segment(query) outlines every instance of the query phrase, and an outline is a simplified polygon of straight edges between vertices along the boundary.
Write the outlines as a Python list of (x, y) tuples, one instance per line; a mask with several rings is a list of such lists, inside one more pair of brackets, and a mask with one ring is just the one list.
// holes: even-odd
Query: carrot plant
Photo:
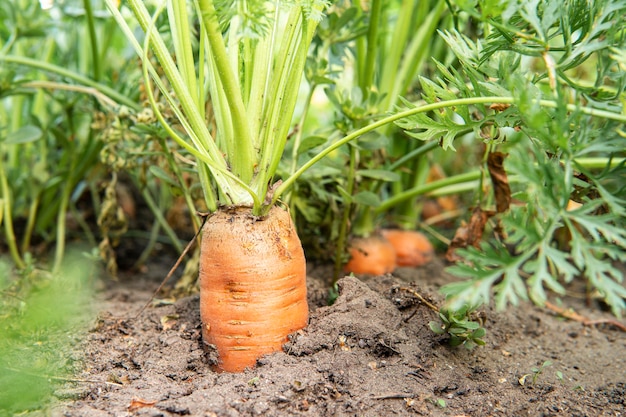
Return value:
[[(6, 246), (17, 269), (26, 269), (33, 246), (54, 245), (54, 258), (51, 269), (57, 273), (64, 256), (66, 237), (74, 231), (84, 236), (95, 246), (95, 236), (82, 220), (77, 201), (85, 190), (95, 191), (95, 171), (101, 146), (96, 136), (98, 131), (92, 127), (92, 114), (98, 102), (104, 105), (114, 103), (108, 93), (117, 98), (121, 96), (111, 89), (95, 89), (98, 83), (95, 72), (98, 65), (93, 63), (94, 74), (82, 75), (81, 70), (89, 66), (75, 47), (93, 48), (89, 38), (79, 41), (78, 33), (86, 26), (82, 21), (62, 15), (52, 18), (35, 2), (4, 2), (0, 5), (2, 40), (0, 44), (0, 74), (2, 86), (0, 92), (0, 221)], [(68, 78), (88, 80), (84, 85), (77, 85), (67, 82)], [(53, 36), (51, 28), (64, 27), (64, 36), (59, 32)], [(70, 228), (67, 219), (76, 220), (77, 227)], [(68, 40), (77, 40), (70, 48), (64, 43)]]
[[(391, 118), (330, 143), (315, 157), (296, 162), (282, 181), (275, 178), (285, 149), (309, 49), (318, 22), (322, 16), (323, 3), (217, 3), (207, 0), (188, 5), (181, 1), (170, 1), (149, 11), (142, 2), (131, 0), (129, 4), (137, 23), (127, 23), (122, 13), (111, 1), (107, 3), (115, 19), (127, 34), (133, 48), (142, 59), (145, 90), (159, 124), (185, 153), (182, 161), (197, 168), (209, 214), (203, 229), (200, 266), (201, 310), (204, 342), (216, 346), (219, 353), (218, 370), (239, 371), (254, 364), (258, 356), (280, 349), (288, 334), (306, 325), (308, 315), (306, 299), (304, 253), (290, 217), (278, 204), (280, 196), (289, 191), (299, 177), (325, 156), (370, 131), (393, 122)], [(175, 123), (166, 118), (154, 92), (166, 100), (168, 111), (175, 115)], [(143, 32), (142, 37), (135, 37), (132, 24), (138, 24)], [(298, 145), (293, 152), (302, 152)]]
[[(329, 84), (330, 98), (340, 114), (334, 125), (348, 136), (329, 140), (334, 151), (351, 142), (343, 153), (348, 179), (335, 181), (342, 201), (370, 209), (377, 217), (399, 206), (416, 211), (414, 198), (424, 195), (439, 196), (474, 191), (471, 213), (451, 241), (448, 258), (458, 264), (450, 270), (467, 280), (445, 287), (451, 310), (495, 300), (499, 308), (529, 298), (540, 304), (546, 300), (548, 289), (563, 294), (567, 283), (580, 276), (586, 279), (594, 293), (608, 303), (617, 315), (623, 313), (625, 294), (622, 275), (615, 263), (624, 263), (624, 83), (624, 4), (618, 1), (567, 3), (564, 7), (557, 1), (510, 2), (474, 1), (448, 3), (456, 29), (442, 30), (439, 35), (455, 59), (435, 60), (436, 74), (421, 74), (412, 90), (421, 97), (409, 96), (382, 117), (377, 90), (363, 92), (356, 81), (353, 88), (338, 94), (340, 82), (325, 56), (328, 51), (348, 51), (347, 57), (377, 48), (369, 44), (367, 19), (354, 10), (340, 10), (320, 27), (328, 26), (327, 43), (321, 42), (322, 59), (313, 64), (310, 78), (320, 84)], [(446, 153), (459, 149), (464, 155), (455, 162), (465, 170), (429, 183), (419, 182), (397, 186), (383, 197), (358, 189), (359, 156), (365, 155), (366, 168), (405, 171), (412, 150), (390, 165), (376, 154), (382, 149), (380, 133), (392, 119), (407, 135), (424, 143), (423, 147), (413, 145), (416, 153), (439, 146)], [(309, 153), (316, 156), (303, 163), (304, 170), (328, 154), (322, 144)], [(354, 66), (368, 70), (357, 74), (355, 81), (376, 66)], [(318, 191), (318, 195), (335, 205), (341, 203)], [(346, 230), (353, 217), (348, 215), (340, 226)], [(305, 145), (324, 143), (312, 135)], [(351, 227), (362, 228), (362, 218)], [(359, 49), (359, 42), (369, 47)], [(396, 177), (390, 184), (400, 184)]]
[[(66, 251), (66, 240), (79, 237), (98, 249), (110, 272), (115, 275), (117, 246), (124, 236), (141, 241), (143, 231), (129, 226), (129, 210), (135, 210), (135, 197), (120, 199), (124, 185), (120, 177), (134, 180), (138, 194), (155, 216), (143, 253), (137, 256), (135, 266), (141, 265), (154, 248), (162, 230), (166, 233), (165, 241), (181, 252), (183, 245), (163, 214), (172, 206), (170, 190), (157, 182), (163, 181), (189, 196), (180, 171), (168, 178), (157, 166), (164, 158), (158, 148), (168, 146), (162, 131), (146, 130), (146, 121), (154, 117), (143, 107), (141, 91), (136, 87), (142, 71), (136, 66), (125, 67), (125, 38), (101, 2), (75, 0), (70, 2), (39, 4), (35, 2), (4, 2), (1, 6), (0, 68), (2, 105), (0, 109), (0, 206), (3, 235), (2, 247), (7, 249), (17, 269), (27, 269), (32, 261), (45, 268), (44, 253), (32, 255), (33, 247), (43, 250), (54, 247), (53, 271), (57, 271)], [(133, 249), (142, 249), (138, 244)]]
[[(196, 166), (210, 215), (203, 228), (200, 268), (201, 308), (204, 342), (217, 347), (220, 357), (217, 368), (228, 371), (240, 371), (254, 364), (260, 355), (281, 349), (288, 334), (305, 326), (308, 319), (305, 282), (306, 270), (303, 251), (289, 214), (276, 204), (280, 195), (280, 184), (274, 177), (285, 146), (310, 43), (324, 6), (322, 2), (214, 2), (210, 0), (198, 0), (189, 5), (184, 1), (171, 1), (149, 12), (143, 2), (131, 0), (128, 4), (145, 35), (138, 40), (114, 3), (107, 0), (107, 5), (142, 60), (146, 90), (156, 116), (169, 135), (188, 155), (188, 161)], [(167, 122), (154, 96), (155, 89), (163, 96), (176, 118), (176, 125)], [(157, 59), (161, 78), (151, 60)], [(210, 99), (211, 111), (206, 110)]]
[[(302, 125), (295, 131), (291, 158), (292, 168), (300, 160), (306, 159), (306, 153), (313, 153), (355, 129), (367, 127), (372, 121), (394, 111), (401, 95), (411, 94), (417, 74), (428, 71), (430, 54), (440, 54), (442, 42), (431, 42), (437, 28), (445, 27), (451, 23), (445, 2), (381, 1), (364, 4), (336, 3), (329, 11), (329, 15), (321, 24), (315, 39), (307, 74), (309, 96), (320, 95), (322, 87), (330, 107), (312, 110), (306, 105)], [(413, 201), (404, 201), (385, 212), (374, 210), (390, 195), (423, 180), (426, 165), (424, 155), (437, 146), (409, 139), (393, 125), (385, 125), (366, 134), (344, 146), (325, 164), (330, 181), (302, 181), (315, 192), (309, 199), (299, 199), (297, 189), (292, 204), (296, 212), (314, 220), (315, 209), (310, 202), (325, 198), (330, 208), (324, 208), (324, 202), (319, 202), (318, 212), (324, 209), (333, 211), (328, 239), (336, 254), (335, 280), (345, 270), (361, 273), (395, 270), (395, 257), (374, 257), (373, 252), (388, 253), (386, 240), (380, 236), (379, 227), (390, 224), (414, 230), (419, 214)], [(307, 130), (306, 120), (318, 118), (323, 110), (330, 121), (313, 131)], [(407, 234), (414, 247), (418, 247), (426, 241), (421, 238), (418, 245), (410, 238), (421, 235), (412, 232)], [(335, 174), (334, 166), (345, 167), (343, 174)], [(325, 192), (333, 187), (335, 198)], [(343, 255), (349, 245), (348, 259)], [(400, 234), (399, 230), (393, 232), (394, 237)], [(404, 255), (401, 262), (406, 263)]]
[[(475, 172), (482, 187), (476, 191), (475, 207), (468, 225), (458, 231), (449, 257), (458, 263), (449, 271), (466, 280), (444, 287), (452, 308), (487, 303), (493, 296), (499, 308), (529, 298), (540, 305), (547, 299), (546, 289), (563, 295), (566, 284), (579, 277), (586, 279), (590, 289), (619, 316), (626, 307), (623, 274), (616, 264), (626, 261), (625, 203), (624, 184), (625, 165), (624, 102), (626, 36), (623, 29), (626, 6), (622, 1), (565, 2), (547, 0), (527, 2), (458, 1), (455, 11), (457, 19), (469, 19), (478, 24), (483, 37), (473, 38), (454, 29), (441, 34), (461, 65), (456, 69), (439, 64), (439, 77), (421, 80), (422, 97), (428, 104), (460, 99), (473, 106), (452, 106), (440, 112), (422, 113), (397, 123), (411, 135), (422, 140), (440, 139), (442, 148), (454, 149), (460, 134), (471, 128), (484, 155), (482, 172)], [(393, 198), (406, 198), (417, 189)], [(492, 229), (492, 237), (482, 233)]]

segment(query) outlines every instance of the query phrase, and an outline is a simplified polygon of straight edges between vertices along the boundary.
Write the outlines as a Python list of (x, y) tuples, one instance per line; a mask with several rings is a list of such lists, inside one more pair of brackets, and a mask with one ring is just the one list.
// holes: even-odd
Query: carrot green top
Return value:
[[(267, 195), (284, 149), (311, 40), (326, 4), (321, 0), (276, 1), (254, 0), (195, 0), (190, 8), (186, 0), (169, 0), (151, 15), (142, 0), (128, 0), (129, 5), (145, 34), (142, 45), (112, 0), (106, 0), (107, 5), (144, 62), (144, 79), (147, 84), (155, 84), (166, 99), (184, 130), (184, 135), (167, 125), (151, 95), (152, 87), (147, 89), (155, 114), (175, 141), (196, 157), (201, 180), (209, 209), (215, 210), (219, 204), (252, 206), (256, 214), (263, 214), (269, 207)], [(205, 109), (207, 100), (211, 101), (217, 128), (213, 132), (207, 127)], [(155, 55), (169, 85), (161, 81), (149, 60), (151, 53)], [(158, 31), (154, 22), (164, 12), (167, 16), (169, 32)], [(191, 24), (192, 18), (198, 23), (199, 31)]]

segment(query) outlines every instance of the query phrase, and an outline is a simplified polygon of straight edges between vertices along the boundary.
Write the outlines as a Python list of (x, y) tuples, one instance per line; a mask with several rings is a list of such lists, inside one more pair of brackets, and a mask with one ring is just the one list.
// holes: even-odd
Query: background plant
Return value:
[[(436, 29), (451, 24), (445, 2), (375, 1), (368, 5), (339, 2), (333, 5), (324, 21), (320, 24), (307, 65), (308, 91), (300, 124), (294, 132), (294, 139), (291, 143), (291, 171), (325, 146), (393, 111), (401, 95), (411, 95), (418, 74), (429, 72), (429, 54), (444, 55), (443, 42), (432, 36)], [(430, 144), (419, 150), (422, 143), (409, 138), (391, 124), (369, 131), (334, 152), (302, 176), (290, 196), (293, 213), (304, 218), (297, 227), (315, 234), (315, 240), (328, 240), (321, 247), (326, 250), (325, 257), (336, 255), (336, 275), (345, 259), (343, 255), (349, 235), (368, 236), (384, 223), (414, 228), (420, 215), (414, 199), (374, 212), (389, 195), (424, 181), (429, 165), (421, 156), (437, 147)]]
[(0, 416), (8, 416), (38, 409), (47, 405), (56, 386), (72, 379), (72, 375), (81, 367), (80, 357), (69, 346), (80, 343), (83, 329), (90, 324), (95, 312), (91, 310), (93, 295), (93, 284), (97, 269), (94, 262), (75, 250), (65, 256), (57, 275), (34, 270), (31, 264), (24, 272), (24, 278), (17, 283), (13, 278), (11, 262), (4, 257), (0, 258), (0, 309), (0, 331), (3, 335), (0, 339)]
[[(97, 238), (95, 230), (87, 224), (87, 217), (99, 208), (98, 180), (102, 178), (102, 166), (98, 162), (102, 143), (98, 136), (103, 128), (101, 110), (111, 111), (120, 103), (137, 106), (122, 93), (109, 87), (105, 77), (115, 76), (111, 69), (122, 62), (120, 55), (110, 54), (105, 61), (103, 57), (109, 49), (113, 49), (115, 38), (106, 20), (99, 18), (89, 3), (87, 8), (78, 2), (44, 12), (36, 2), (3, 2), (1, 7), (3, 39), (1, 54), (2, 102), (0, 109), (0, 179), (2, 202), (4, 241), (16, 266), (22, 270), (25, 266), (24, 257), (37, 245), (40, 249), (37, 259), (52, 245), (55, 251), (52, 270), (58, 269), (64, 256), (66, 239), (74, 234), (86, 238), (95, 247)], [(96, 38), (97, 32), (109, 35)]]
[[(398, 124), (420, 139), (441, 138), (443, 148), (453, 148), (461, 131), (470, 127), (484, 153), (484, 172), (481, 183), (489, 184), (488, 154), (498, 151), (504, 154), (504, 166), (510, 177), (510, 191), (502, 193), (502, 182), (492, 181), (490, 192), (476, 191), (476, 206), (488, 215), (475, 225), (480, 234), (474, 242), (465, 242), (466, 249), (456, 251), (462, 261), (449, 270), (466, 280), (444, 287), (444, 292), (451, 297), (450, 308), (487, 303), (494, 296), (498, 308), (528, 298), (540, 304), (547, 299), (546, 288), (563, 295), (567, 283), (580, 276), (609, 304), (615, 314), (620, 315), (626, 306), (622, 274), (613, 262), (624, 262), (626, 246), (624, 223), (624, 90), (624, 3), (615, 1), (575, 2), (538, 1), (520, 2), (458, 2), (456, 15), (480, 23), (481, 39), (473, 39), (457, 31), (441, 33), (459, 60), (459, 70), (438, 64), (439, 76), (421, 81), (424, 100), (430, 103), (462, 97), (479, 100), (492, 96), (492, 102), (503, 104), (489, 107), (478, 103), (470, 107), (450, 107), (443, 112), (420, 115)], [(490, 217), (494, 223), (493, 237), (482, 242), (480, 236)], [(507, 193), (508, 203), (494, 208)]]
[[(2, 229), (0, 240), (0, 311), (0, 358), (0, 413), (9, 415), (44, 405), (57, 382), (66, 380), (75, 367), (76, 358), (69, 345), (79, 340), (79, 332), (92, 317), (90, 309), (92, 280), (99, 271), (93, 263), (99, 256), (97, 247), (102, 235), (119, 237), (126, 233), (128, 216), (120, 206), (120, 184), (114, 181), (116, 167), (121, 176), (142, 165), (140, 157), (157, 153), (144, 141), (129, 141), (122, 150), (115, 136), (141, 113), (140, 92), (135, 86), (140, 73), (137, 67), (127, 66), (121, 32), (99, 2), (69, 0), (56, 3), (50, 10), (42, 10), (38, 2), (14, 1), (0, 3), (0, 225)], [(167, 212), (169, 195), (162, 193), (163, 198), (152, 206), (156, 213)], [(150, 183), (150, 191), (156, 190), (154, 175), (142, 182), (137, 174), (137, 186)], [(98, 216), (103, 220), (108, 213), (114, 213), (113, 222), (97, 225)]]
[(476, 308), (465, 305), (452, 311), (451, 309), (445, 308), (440, 309), (438, 313), (440, 321), (429, 321), (429, 327), (435, 334), (444, 335), (448, 335), (450, 346), (463, 346), (470, 351), (477, 346), (484, 346), (485, 342), (483, 339), (486, 334), (486, 331), (479, 319), (476, 316)]
[[(624, 133), (622, 127), (625, 120), (623, 107), (624, 63), (623, 3), (611, 1), (596, 3), (573, 2), (562, 8), (559, 2), (537, 1), (526, 4), (503, 2), (451, 2), (455, 24), (466, 31), (450, 30), (440, 33), (456, 57), (456, 62), (436, 62), (436, 75), (421, 78), (417, 88), (423, 100), (406, 101), (390, 117), (413, 138), (437, 142), (444, 151), (459, 150), (472, 157), (457, 159), (453, 175), (436, 182), (403, 189), (376, 204), (375, 212), (381, 212), (421, 194), (475, 191), (469, 225), (458, 228), (449, 256), (457, 265), (451, 271), (468, 280), (447, 286), (444, 290), (450, 297), (450, 309), (489, 302), (494, 295), (498, 308), (528, 298), (540, 304), (547, 299), (547, 289), (563, 294), (567, 283), (582, 276), (618, 316), (623, 311), (625, 294), (620, 271), (614, 262), (624, 263)], [(371, 132), (372, 119), (384, 120), (371, 113), (362, 133)], [(343, 200), (353, 202), (352, 194), (338, 188)], [(353, 109), (353, 92), (343, 109)]]

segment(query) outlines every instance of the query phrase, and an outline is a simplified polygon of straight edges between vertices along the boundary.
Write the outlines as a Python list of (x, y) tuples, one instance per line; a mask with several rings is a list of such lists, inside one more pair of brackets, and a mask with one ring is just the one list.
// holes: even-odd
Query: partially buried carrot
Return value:
[(396, 265), (396, 254), (394, 249), (387, 240), (378, 235), (361, 238), (356, 238), (351, 242), (349, 250), (350, 258), (344, 268), (344, 272), (349, 273), (379, 275), (393, 272)]
[(219, 354), (217, 370), (237, 373), (255, 365), (258, 358), (266, 354), (281, 350), (289, 334), (305, 327), (308, 321), (308, 308), (306, 296), (306, 264), (302, 247), (289, 214), (281, 208), (273, 207), (265, 218), (253, 217), (250, 209), (240, 207), (218, 211), (208, 219), (203, 229), (200, 268), (200, 309), (203, 326), (202, 331), (204, 342), (216, 346)]
[(399, 266), (408, 266), (412, 267), (423, 266), (432, 260), (434, 255), (434, 248), (430, 241), (422, 233), (412, 230), (390, 229), (386, 229), (381, 231), (384, 238), (387, 239), (394, 248), (396, 253), (396, 264)]

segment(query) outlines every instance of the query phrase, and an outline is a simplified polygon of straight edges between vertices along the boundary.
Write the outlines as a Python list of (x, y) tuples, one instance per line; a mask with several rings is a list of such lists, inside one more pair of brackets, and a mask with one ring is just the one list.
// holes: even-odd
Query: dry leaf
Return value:
[(494, 103), (489, 106), (490, 109), (501, 112), (509, 108), (511, 105), (507, 103)]
[(496, 214), (492, 211), (483, 211), (480, 207), (474, 208), (474, 210), (470, 219), (469, 228), (469, 244), (479, 249), (482, 237), (484, 230), (485, 225), (489, 218)]
[(469, 230), (468, 225), (464, 222), (462, 222), (458, 229), (457, 229), (453, 238), (450, 243), (450, 244), (446, 253), (446, 259), (450, 262), (456, 262), (462, 260), (456, 253), (456, 248), (464, 248), (468, 246), (468, 242)]
[(339, 345), (342, 351), (350, 351), (351, 349), (347, 344), (347, 337), (344, 335), (340, 335), (338, 339), (339, 343)]
[(162, 316), (160, 320), (163, 330), (168, 330), (173, 328), (176, 324), (178, 319), (179, 319), (179, 315), (178, 314), (175, 314), (171, 315), (166, 315)]
[(496, 213), (492, 211), (483, 211), (480, 207), (476, 207), (473, 212), (469, 224), (462, 223), (462, 224), (457, 230), (448, 248), (446, 255), (446, 259), (451, 262), (458, 262), (461, 258), (455, 253), (456, 249), (471, 246), (479, 248), (485, 225), (489, 218), (493, 216)]
[(497, 152), (491, 152), (488, 156), (487, 164), (493, 187), (496, 204), (496, 209), (497, 213), (505, 212), (509, 208), (511, 201), (511, 192), (508, 181), (507, 175), (504, 169), (503, 164), (504, 160), (508, 154)]
[(151, 407), (157, 403), (157, 401), (148, 401), (143, 399), (133, 398), (129, 406), (128, 405), (128, 410), (132, 412), (138, 410), (142, 408)]

